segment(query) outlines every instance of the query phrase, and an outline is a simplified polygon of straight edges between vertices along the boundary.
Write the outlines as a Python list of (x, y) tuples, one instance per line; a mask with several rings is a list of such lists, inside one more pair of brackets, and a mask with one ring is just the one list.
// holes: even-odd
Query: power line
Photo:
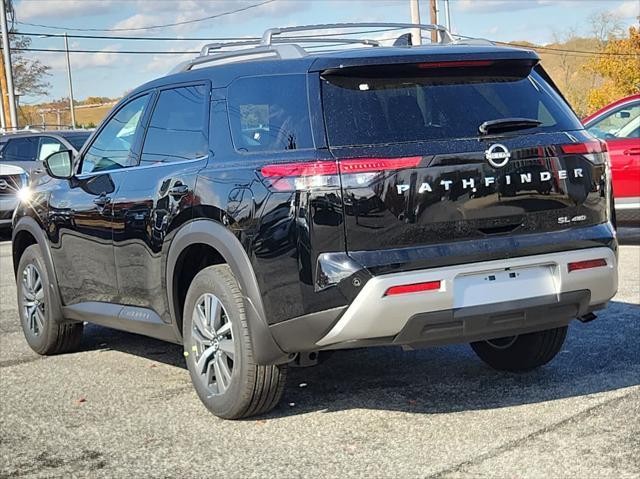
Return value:
[[(187, 54), (200, 55), (200, 50), (171, 51), (163, 50), (156, 51), (148, 50), (99, 50), (79, 49), (77, 50), (69, 50), (70, 53), (103, 54), (145, 54), (160, 55), (164, 54), (171, 55), (183, 55)], [(52, 53), (66, 53), (66, 50), (62, 49), (33, 48), (28, 47), (26, 48), (12, 48), (12, 51), (26, 51)], [(324, 48), (339, 46), (343, 46), (343, 43), (337, 43), (333, 44), (325, 44), (308, 46), (306, 49)]]
[[(261, 37), (154, 37), (132, 36), (100, 35), (68, 34), (68, 38), (85, 39), (139, 41), (231, 41), (254, 40), (259, 40)], [(380, 33), (402, 29), (395, 26), (395, 28), (390, 28), (358, 31), (352, 32), (302, 35), (298, 35), (290, 38), (309, 38), (322, 37), (345, 36), (373, 33)], [(15, 35), (22, 35), (32, 37), (44, 37), (63, 38), (65, 35), (61, 33), (24, 32), (16, 31), (9, 33)]]
[(196, 19), (159, 25), (152, 25), (143, 27), (129, 28), (114, 28), (108, 29), (86, 28), (74, 28), (39, 24), (17, 21), (18, 25), (19, 24), (58, 30), (71, 31), (84, 31), (107, 32), (130, 31), (138, 31), (176, 26), (195, 23), (218, 18), (242, 12), (268, 4), (278, 0), (266, 0), (259, 3), (249, 5), (234, 10)]
[(564, 52), (578, 54), (594, 55), (603, 56), (640, 56), (640, 53), (631, 53), (609, 52), (600, 52), (594, 51), (576, 50), (566, 49), (551, 47), (537, 46), (533, 46), (515, 43), (501, 42), (493, 42), (495, 43), (503, 45), (520, 46), (518, 47), (528, 48), (536, 50), (542, 50), (560, 52)]
[[(169, 51), (165, 50), (159, 51), (123, 50), (93, 50), (83, 49), (75, 50), (70, 50), (70, 53), (80, 53), (95, 54), (99, 53), (108, 54), (170, 54), (176, 55), (185, 54), (199, 54), (200, 50), (188, 51)], [(29, 48), (12, 48), (13, 51), (49, 52), (60, 53), (64, 53), (65, 49)]]
[[(569, 53), (580, 54), (606, 56), (606, 55), (617, 56), (640, 56), (640, 54), (634, 53), (603, 52), (580, 50), (565, 49), (561, 48), (540, 46), (506, 42), (490, 40), (492, 42), (496, 44), (508, 46), (515, 46), (523, 48), (527, 48), (537, 50), (544, 50)], [(455, 35), (456, 37), (474, 40), (479, 38), (460, 35)]]

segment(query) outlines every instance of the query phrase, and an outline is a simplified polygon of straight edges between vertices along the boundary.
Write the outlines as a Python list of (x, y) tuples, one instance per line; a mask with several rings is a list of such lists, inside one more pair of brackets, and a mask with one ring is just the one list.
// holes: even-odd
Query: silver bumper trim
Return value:
[[(551, 287), (556, 295), (573, 291), (590, 290), (590, 306), (605, 303), (615, 295), (618, 286), (617, 265), (615, 254), (611, 249), (602, 247), (476, 263), (442, 268), (421, 270), (377, 276), (367, 282), (360, 293), (331, 330), (315, 344), (322, 346), (351, 341), (396, 336), (402, 329), (415, 314), (455, 309), (466, 303), (454, 286), (454, 281), (471, 275), (539, 267), (548, 268)], [(393, 296), (383, 296), (390, 287), (424, 282), (441, 281), (441, 288), (437, 290)], [(608, 266), (568, 272), (568, 263), (604, 258)], [(491, 293), (480, 297), (473, 297), (472, 306), (494, 304), (504, 300), (504, 290), (498, 290), (495, 297), (491, 297)], [(509, 294), (522, 298), (528, 297), (529, 292), (526, 288), (519, 291), (510, 289)], [(529, 295), (536, 298), (538, 293)]]

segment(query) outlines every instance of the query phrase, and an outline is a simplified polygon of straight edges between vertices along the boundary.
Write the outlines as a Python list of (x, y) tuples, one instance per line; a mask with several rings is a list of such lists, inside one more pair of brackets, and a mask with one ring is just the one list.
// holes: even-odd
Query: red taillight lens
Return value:
[(272, 187), (279, 191), (287, 191), (311, 187), (332, 186), (338, 186), (337, 176), (339, 172), (344, 175), (355, 175), (363, 173), (377, 173), (385, 171), (398, 170), (417, 167), (422, 159), (419, 155), (414, 157), (386, 158), (366, 158), (350, 159), (334, 161), (335, 160), (273, 164), (262, 167), (260, 171), (263, 177), (269, 181)]
[(321, 175), (334, 175), (338, 173), (338, 167), (336, 161), (314, 161), (312, 162), (288, 163), (268, 165), (261, 168), (261, 173), (266, 178), (281, 177), (295, 177)]
[(579, 270), (590, 269), (594, 268), (607, 266), (606, 260), (601, 258), (601, 259), (588, 260), (570, 263), (568, 265), (568, 272), (576, 271)]
[(582, 143), (577, 143), (561, 145), (562, 151), (566, 154), (580, 154), (599, 153), (606, 152), (607, 148), (605, 143), (598, 140), (595, 140)]
[(441, 281), (430, 281), (432, 282), (415, 283), (413, 284), (396, 286), (388, 288), (383, 296), (389, 296), (420, 292), (427, 291), (435, 290), (439, 290), (441, 286)]
[(478, 67), (489, 66), (493, 64), (494, 62), (490, 60), (471, 60), (467, 61), (453, 61), (433, 62), (423, 63), (417, 64), (418, 68), (423, 69), (436, 68), (459, 67)]

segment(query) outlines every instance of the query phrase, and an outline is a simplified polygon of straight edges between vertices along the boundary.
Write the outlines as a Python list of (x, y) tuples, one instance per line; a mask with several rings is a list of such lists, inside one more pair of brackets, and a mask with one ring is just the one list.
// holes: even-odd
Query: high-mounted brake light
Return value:
[(429, 281), (431, 282), (426, 282), (410, 284), (406, 285), (395, 286), (388, 288), (384, 294), (384, 296), (389, 296), (398, 295), (421, 292), (428, 291), (439, 290), (441, 286), (441, 281)]
[(607, 151), (606, 143), (602, 142), (598, 140), (588, 141), (589, 142), (566, 144), (561, 146), (562, 151), (566, 154), (581, 154), (598, 153), (602, 153)]
[(588, 260), (570, 263), (568, 265), (568, 273), (575, 271), (607, 266), (606, 260), (602, 258), (598, 259)]
[(487, 60), (470, 60), (466, 61), (451, 61), (433, 62), (421, 63), (417, 64), (418, 68), (422, 69), (437, 68), (460, 67), (477, 67), (488, 66), (492, 65), (495, 61)]
[(314, 186), (328, 186), (332, 184), (337, 184), (337, 177), (338, 173), (345, 175), (355, 175), (365, 173), (376, 173), (417, 167), (422, 159), (421, 155), (412, 157), (388, 158), (364, 158), (340, 160), (336, 161), (332, 160), (273, 164), (262, 167), (260, 171), (263, 177), (268, 180), (273, 188), (280, 191), (286, 191)]

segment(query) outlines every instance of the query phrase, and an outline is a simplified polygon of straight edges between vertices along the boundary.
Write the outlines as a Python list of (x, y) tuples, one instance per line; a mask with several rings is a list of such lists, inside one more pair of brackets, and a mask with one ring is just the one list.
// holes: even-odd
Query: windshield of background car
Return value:
[(90, 131), (85, 133), (79, 133), (71, 135), (64, 135), (64, 138), (78, 151), (80, 150), (90, 135)]
[(443, 62), (341, 69), (324, 73), (321, 77), (324, 113), (329, 143), (333, 147), (425, 141), (456, 138), (474, 138), (479, 136), (479, 126), (485, 121), (510, 118), (526, 118), (540, 121), (541, 125), (534, 129), (521, 130), (516, 133), (582, 130), (582, 125), (564, 101), (542, 77), (531, 70), (531, 61), (479, 61), (475, 62), (450, 62), (466, 66), (448, 66)]

